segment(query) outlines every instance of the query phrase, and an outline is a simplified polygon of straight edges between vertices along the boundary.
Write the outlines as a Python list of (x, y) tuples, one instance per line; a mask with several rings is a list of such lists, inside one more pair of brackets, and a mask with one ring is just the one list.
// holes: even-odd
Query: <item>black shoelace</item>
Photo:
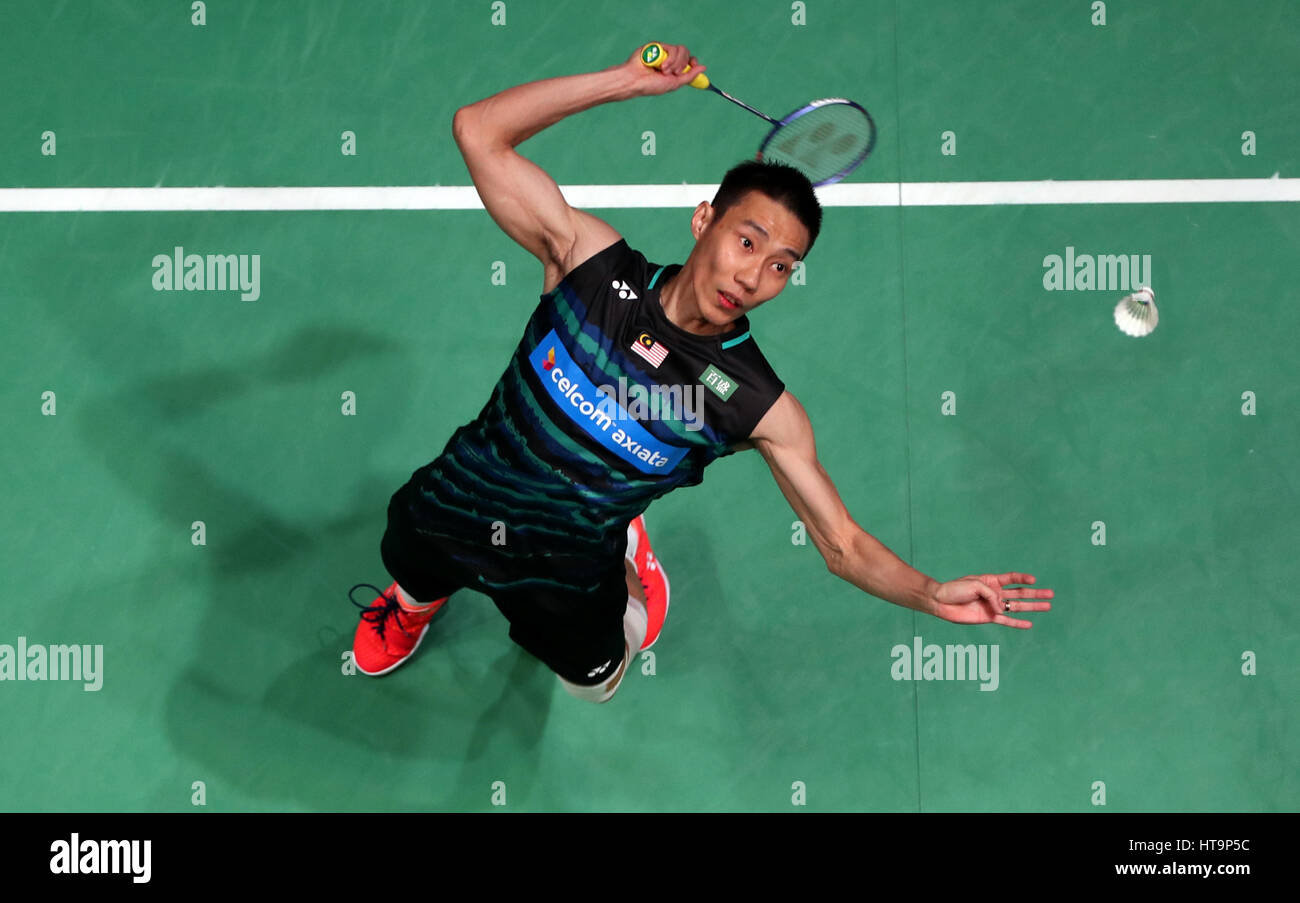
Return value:
[[(370, 584), (358, 584), (349, 591), (349, 600), (361, 610), (360, 618), (372, 624), (382, 640), (389, 615), (396, 617), (400, 629), (405, 630), (401, 623), (400, 614), (402, 610), (398, 601), (396, 591), (391, 597), (386, 595), (384, 591)], [(382, 597), (385, 601), (384, 606), (374, 606), (373, 602), (364, 604), (356, 602), (352, 595), (355, 590), (364, 587), (374, 590), (378, 596)]]

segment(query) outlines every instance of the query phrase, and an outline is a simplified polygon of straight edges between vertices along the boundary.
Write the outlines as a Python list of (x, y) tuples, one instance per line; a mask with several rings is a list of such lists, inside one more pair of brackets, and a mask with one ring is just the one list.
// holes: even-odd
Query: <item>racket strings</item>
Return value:
[(842, 177), (870, 153), (875, 140), (875, 126), (863, 109), (852, 103), (840, 101), (828, 101), (792, 114), (769, 138), (760, 152), (764, 159), (795, 166), (804, 172), (814, 184), (824, 184)]

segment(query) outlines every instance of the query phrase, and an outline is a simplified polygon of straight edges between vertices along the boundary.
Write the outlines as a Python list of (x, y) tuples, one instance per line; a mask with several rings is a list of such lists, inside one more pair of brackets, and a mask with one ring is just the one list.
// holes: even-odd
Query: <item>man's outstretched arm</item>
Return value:
[(1032, 627), (1032, 622), (1008, 617), (1005, 612), (1048, 611), (1051, 603), (1018, 600), (1052, 598), (1052, 589), (1012, 589), (1005, 584), (1035, 582), (1033, 575), (1017, 573), (978, 575), (941, 583), (912, 568), (854, 522), (830, 478), (818, 460), (812, 426), (804, 408), (791, 393), (785, 392), (757, 425), (750, 439), (768, 464), (779, 487), (804, 524), (831, 572), (873, 596), (956, 623), (993, 623), (1022, 628)]
[[(457, 110), (453, 122), (453, 133), (479, 195), (492, 218), (513, 239), (541, 261), (545, 270), (544, 292), (551, 290), (569, 270), (619, 239), (617, 231), (598, 218), (569, 206), (554, 180), (543, 169), (516, 152), (516, 146), (561, 119), (603, 103), (665, 93), (688, 83), (702, 68), (684, 47), (667, 45), (667, 62), (661, 70), (641, 65), (638, 50), (625, 62), (598, 72), (547, 79), (516, 86)], [(689, 64), (690, 74), (680, 73)]]

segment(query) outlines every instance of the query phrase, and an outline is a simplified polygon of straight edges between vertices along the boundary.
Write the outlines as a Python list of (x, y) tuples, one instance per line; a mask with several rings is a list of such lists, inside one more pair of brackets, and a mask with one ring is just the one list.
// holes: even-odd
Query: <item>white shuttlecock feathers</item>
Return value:
[(1154, 292), (1149, 288), (1144, 286), (1137, 291), (1122, 298), (1115, 307), (1114, 318), (1119, 329), (1129, 336), (1140, 337), (1150, 334), (1158, 325), (1158, 312), (1154, 300)]

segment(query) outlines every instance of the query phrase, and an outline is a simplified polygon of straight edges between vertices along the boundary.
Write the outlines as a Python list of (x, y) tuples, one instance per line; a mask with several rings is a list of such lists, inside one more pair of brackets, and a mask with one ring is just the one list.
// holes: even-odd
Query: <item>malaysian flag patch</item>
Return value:
[(653, 339), (648, 333), (642, 332), (631, 347), (633, 351), (652, 364), (656, 368), (660, 366), (669, 353), (668, 349)]

